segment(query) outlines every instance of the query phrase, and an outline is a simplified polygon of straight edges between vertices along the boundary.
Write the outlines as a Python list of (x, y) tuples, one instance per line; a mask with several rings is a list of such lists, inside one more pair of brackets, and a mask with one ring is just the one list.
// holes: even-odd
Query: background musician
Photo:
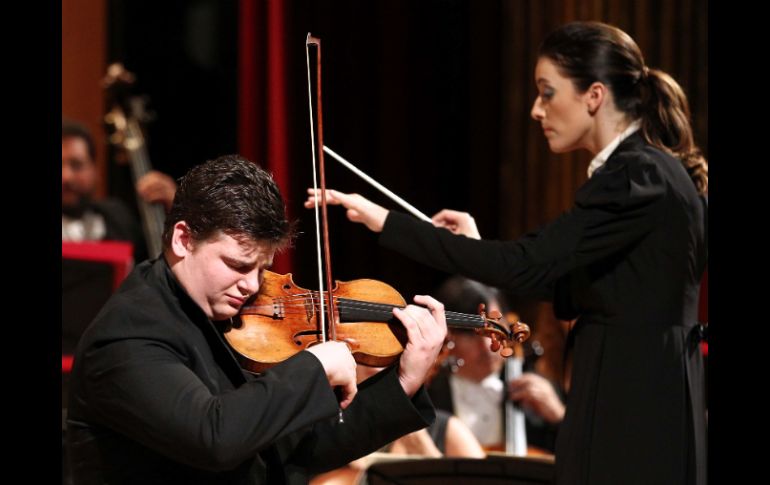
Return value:
[[(115, 240), (132, 242), (134, 249), (134, 260), (139, 263), (148, 257), (147, 249), (142, 231), (134, 212), (118, 198), (110, 197), (100, 200), (94, 198), (97, 185), (96, 155), (92, 135), (82, 124), (69, 120), (62, 120), (62, 241), (74, 241)], [(137, 193), (146, 201), (161, 203), (166, 207), (170, 207), (176, 188), (176, 183), (167, 175), (154, 170), (138, 180), (136, 186)]]
[[(448, 353), (437, 375), (432, 378), (428, 386), (428, 391), (436, 407), (455, 414), (468, 426), (486, 450), (505, 451), (506, 426), (513, 425), (507, 422), (504, 410), (507, 401), (511, 400), (520, 411), (525, 413), (525, 440), (531, 453), (553, 453), (556, 430), (563, 417), (564, 407), (560, 393), (550, 381), (535, 372), (527, 371), (517, 376), (507, 376), (504, 368), (505, 358), (489, 349), (489, 338), (480, 336), (471, 331), (452, 328), (448, 331)], [(446, 310), (464, 313), (473, 313), (478, 311), (479, 304), (484, 304), (487, 311), (497, 310), (504, 314), (508, 313), (500, 293), (493, 288), (463, 277), (455, 276), (448, 279), (436, 290), (435, 297), (444, 303)], [(535, 355), (528, 353), (529, 361), (524, 363), (524, 369), (531, 369)]]

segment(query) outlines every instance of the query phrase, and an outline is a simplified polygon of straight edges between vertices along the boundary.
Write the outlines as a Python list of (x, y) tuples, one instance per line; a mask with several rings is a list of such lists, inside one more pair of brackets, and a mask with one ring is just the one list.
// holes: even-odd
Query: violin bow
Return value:
[[(325, 174), (324, 153), (328, 153), (341, 164), (355, 173), (418, 218), (432, 224), (432, 219), (395, 194), (351, 163), (323, 144), (321, 85), (321, 40), (308, 32), (306, 43), (306, 55), (308, 82), (308, 93), (311, 130), (311, 136), (313, 171), (313, 186), (315, 193), (318, 193), (316, 170), (316, 148), (318, 152), (321, 192), (321, 209), (323, 225), (323, 232), (319, 228), (319, 210), (318, 197), (314, 198), (316, 226), (317, 248), (321, 310), (321, 326), (322, 340), (327, 341), (325, 329), (323, 282), (321, 267), (320, 242), (319, 235), (323, 233), (324, 259), (328, 302), (325, 306), (328, 315), (330, 340), (336, 340), (336, 321), (334, 317), (334, 310), (332, 290), (331, 264), (328, 225)], [(318, 138), (315, 137), (314, 132), (309, 49), (312, 45), (317, 48), (316, 65), (316, 85)], [(509, 330), (510, 335), (521, 334), (515, 339), (521, 342), (529, 336), (529, 327), (517, 321), (516, 326), (522, 330)], [(502, 354), (507, 357), (514, 353), (512, 349), (505, 345)], [(340, 422), (342, 422), (342, 415), (340, 410)], [(519, 333), (525, 330), (526, 335)]]
[[(306, 40), (306, 53), (311, 140), (312, 163), (313, 169), (313, 186), (317, 191), (316, 148), (317, 144), (321, 191), (321, 207), (322, 231), (319, 222), (319, 209), (318, 200), (315, 198), (315, 213), (319, 285), (320, 321), (322, 341), (336, 340), (336, 327), (332, 294), (331, 260), (328, 227), (325, 174), (324, 153), (322, 149), (323, 145), (322, 91), (321, 82), (321, 40), (308, 32)], [(316, 140), (313, 119), (310, 61), (309, 51), (311, 46), (316, 47), (316, 98), (317, 102), (316, 109), (318, 135)], [(324, 279), (322, 273), (325, 273), (328, 301), (324, 303)], [(323, 258), (326, 267), (322, 272), (321, 245), (324, 251)], [(327, 327), (326, 320), (328, 316), (328, 322), (329, 336), (326, 332)], [(321, 234), (323, 238), (323, 246), (320, 240)]]

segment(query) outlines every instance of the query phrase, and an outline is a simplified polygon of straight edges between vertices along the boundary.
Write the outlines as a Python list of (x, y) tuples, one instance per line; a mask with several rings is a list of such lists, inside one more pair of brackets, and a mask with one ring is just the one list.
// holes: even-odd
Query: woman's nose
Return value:
[(532, 118), (537, 121), (541, 121), (543, 119), (544, 113), (540, 102), (540, 98), (541, 97), (537, 96), (534, 102), (530, 113)]

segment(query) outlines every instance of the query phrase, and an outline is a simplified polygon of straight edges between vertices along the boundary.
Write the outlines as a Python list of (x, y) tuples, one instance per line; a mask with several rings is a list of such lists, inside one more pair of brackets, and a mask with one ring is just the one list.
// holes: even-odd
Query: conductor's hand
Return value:
[(408, 340), (405, 349), (400, 358), (399, 375), (400, 382), (406, 394), (411, 397), (423, 384), (436, 359), (444, 341), (447, 331), (444, 309), (443, 304), (429, 296), (416, 295), (414, 299), (415, 303), (423, 306), (409, 305), (404, 309), (394, 308), (393, 313), (395, 317), (399, 319), (407, 330)]
[[(366, 227), (375, 232), (381, 232), (383, 228), (385, 220), (388, 214), (388, 210), (372, 202), (358, 194), (347, 194), (331, 189), (326, 189), (326, 198), (327, 204), (336, 205), (341, 205), (347, 209), (346, 215), (350, 221), (363, 223)], [(310, 209), (314, 208), (315, 200), (317, 196), (319, 205), (321, 202), (321, 189), (308, 188), (308, 198), (304, 204), (305, 207)]]
[(328, 341), (305, 349), (316, 356), (321, 363), (325, 371), (329, 383), (333, 388), (338, 387), (341, 389), (341, 397), (340, 406), (343, 410), (352, 402), (357, 392), (356, 377), (356, 363), (349, 348), (345, 343), (334, 341)]
[(140, 197), (145, 201), (151, 203), (162, 203), (167, 213), (171, 208), (177, 187), (174, 180), (168, 175), (155, 170), (152, 170), (140, 177), (136, 184), (136, 190)]
[(477, 239), (481, 239), (479, 232), (474, 219), (469, 213), (456, 211), (447, 209), (443, 209), (432, 217), (433, 226), (447, 228), (451, 233), (464, 235), (470, 238)]

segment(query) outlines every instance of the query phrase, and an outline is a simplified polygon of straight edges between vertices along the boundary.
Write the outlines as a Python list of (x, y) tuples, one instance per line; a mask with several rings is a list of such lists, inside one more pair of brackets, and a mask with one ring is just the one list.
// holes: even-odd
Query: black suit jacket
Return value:
[(401, 389), (395, 368), (381, 372), (361, 385), (357, 397), (344, 413), (344, 423), (337, 422), (338, 404), (319, 361), (309, 352), (301, 352), (258, 377), (242, 371), (218, 329), (180, 287), (163, 258), (139, 264), (81, 337), (72, 372), (67, 437), (74, 483), (148, 484), (161, 483), (209, 484), (306, 483), (308, 474), (338, 467), (376, 449), (402, 435), (427, 426), (434, 418), (434, 411), (423, 388), (410, 400)]
[(557, 483), (574, 484), (661, 484), (706, 483), (706, 448), (703, 366), (695, 331), (699, 283), (707, 261), (706, 205), (679, 160), (648, 144), (636, 133), (624, 140), (595, 174), (578, 190), (574, 207), (544, 228), (513, 241), (480, 241), (460, 236), (391, 211), (379, 240), (382, 244), (439, 269), (513, 291), (526, 292), (550, 291), (559, 319), (579, 318), (572, 332), (574, 367), (565, 420), (561, 424), (556, 446)]
[[(146, 242), (141, 227), (140, 223), (136, 215), (132, 213), (128, 206), (118, 199), (112, 197), (97, 201), (92, 203), (92, 208), (104, 217), (106, 229), (105, 240), (129, 241), (134, 245), (134, 259), (135, 263), (141, 262), (148, 258)], [(158, 255), (150, 255), (155, 258)]]

